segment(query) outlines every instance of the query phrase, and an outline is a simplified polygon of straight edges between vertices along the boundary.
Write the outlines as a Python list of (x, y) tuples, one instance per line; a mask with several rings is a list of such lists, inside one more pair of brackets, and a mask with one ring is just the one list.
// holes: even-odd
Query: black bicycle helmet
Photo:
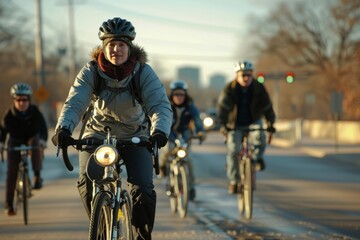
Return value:
[(135, 29), (131, 22), (127, 21), (126, 19), (122, 19), (118, 17), (112, 19), (110, 19), (106, 21), (100, 26), (98, 35), (100, 40), (103, 40), (107, 38), (127, 38), (131, 41), (135, 39), (136, 35)]
[(254, 69), (254, 67), (252, 63), (248, 61), (242, 61), (244, 62), (239, 62), (235, 63), (234, 71), (236, 72), (241, 71), (253, 71)]
[(188, 87), (188, 84), (185, 82), (181, 80), (176, 80), (178, 81), (175, 81), (170, 84), (170, 88), (172, 91), (177, 89), (181, 89), (185, 91), (187, 91)]
[(18, 83), (14, 85), (13, 85), (10, 90), (10, 94), (12, 97), (16, 97), (18, 95), (32, 95), (32, 91), (33, 93), (31, 86), (25, 83)]

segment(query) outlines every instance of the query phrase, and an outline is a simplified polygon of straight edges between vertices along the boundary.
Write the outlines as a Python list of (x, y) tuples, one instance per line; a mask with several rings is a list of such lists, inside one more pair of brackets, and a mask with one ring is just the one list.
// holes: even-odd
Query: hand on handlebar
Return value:
[(275, 126), (274, 128), (273, 125), (269, 125), (267, 128), (267, 130), (268, 132), (273, 134), (274, 133), (276, 132)]
[(54, 145), (57, 146), (61, 147), (70, 145), (70, 141), (74, 139), (72, 138), (69, 130), (67, 129), (59, 129), (56, 133), (51, 139)]
[(168, 139), (165, 134), (165, 133), (160, 130), (155, 130), (153, 134), (151, 135), (150, 140), (154, 146), (155, 142), (157, 143), (158, 148), (164, 147), (166, 144), (168, 140)]

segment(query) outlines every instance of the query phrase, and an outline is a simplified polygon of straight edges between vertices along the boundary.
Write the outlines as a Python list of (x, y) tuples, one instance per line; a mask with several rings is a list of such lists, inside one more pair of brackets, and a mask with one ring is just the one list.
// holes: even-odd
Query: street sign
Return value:
[(49, 92), (48, 91), (45, 87), (41, 86), (38, 88), (37, 88), (34, 94), (35, 97), (38, 102), (43, 102), (47, 100), (49, 96)]
[(343, 110), (342, 107), (343, 98), (343, 94), (342, 93), (337, 91), (333, 91), (331, 94), (330, 104), (331, 112), (335, 114), (341, 114)]

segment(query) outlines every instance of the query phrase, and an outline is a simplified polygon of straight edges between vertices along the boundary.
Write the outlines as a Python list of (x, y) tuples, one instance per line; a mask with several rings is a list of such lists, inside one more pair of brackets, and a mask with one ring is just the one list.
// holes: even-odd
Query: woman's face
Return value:
[(23, 112), (27, 110), (29, 108), (30, 104), (30, 100), (29, 96), (23, 95), (19, 95), (14, 98), (14, 105), (17, 110), (21, 112)]
[(237, 74), (237, 80), (241, 87), (245, 87), (245, 88), (247, 87), (252, 83), (253, 79), (252, 75), (252, 71), (238, 71)]
[(114, 40), (107, 43), (107, 44), (105, 48), (105, 56), (107, 60), (113, 64), (113, 65), (118, 66), (124, 63), (128, 60), (129, 54), (129, 47), (125, 42), (121, 41)]
[(172, 96), (173, 100), (173, 103), (174, 101), (175, 105), (182, 105), (184, 103), (185, 99), (185, 94), (186, 94), (184, 90), (178, 89), (176, 91), (175, 89)]

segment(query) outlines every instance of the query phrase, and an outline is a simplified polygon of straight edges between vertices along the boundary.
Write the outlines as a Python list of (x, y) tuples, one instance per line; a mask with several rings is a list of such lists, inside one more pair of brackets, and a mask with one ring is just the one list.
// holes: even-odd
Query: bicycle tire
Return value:
[(252, 171), (253, 169), (251, 159), (250, 160), (249, 158), (245, 160), (245, 172), (244, 191), (244, 197), (245, 209), (244, 214), (246, 219), (248, 220), (252, 218), (253, 200), (253, 190)]
[(22, 189), (21, 174), (19, 170), (17, 177), (17, 179), (15, 191), (15, 211), (18, 212), (18, 211), (21, 207), (22, 201)]
[[(244, 191), (245, 190), (237, 188), (241, 191), (237, 193), (237, 199), (238, 209), (241, 215), (245, 214), (244, 213), (245, 206), (244, 197)], [(240, 160), (239, 163), (239, 171), (242, 171), (240, 174), (243, 176), (244, 176), (243, 172), (244, 172), (244, 161)], [(241, 184), (243, 185), (242, 182)]]
[(118, 234), (117, 238), (120, 239), (134, 240), (133, 236), (131, 220), (131, 212), (132, 208), (131, 199), (129, 193), (125, 190), (124, 189), (121, 193), (121, 197), (125, 200), (124, 201), (120, 207), (118, 215)]
[(178, 211), (180, 218), (184, 218), (187, 214), (188, 203), (189, 199), (189, 189), (188, 170), (187, 165), (184, 164), (179, 166), (179, 171), (177, 175), (177, 180), (176, 193), (177, 199)]
[(27, 173), (26, 170), (22, 169), (21, 170), (21, 176), (22, 186), (21, 190), (22, 200), (23, 216), (24, 224), (27, 225), (28, 223), (28, 194), (30, 185), (29, 184), (29, 178)]
[(111, 236), (111, 199), (108, 193), (104, 192), (99, 192), (95, 197), (93, 201), (93, 206), (90, 219), (89, 234), (89, 240), (109, 240)]
[(170, 204), (170, 209), (173, 214), (177, 213), (177, 205), (178, 207), (177, 199), (176, 195), (174, 191), (175, 191), (176, 180), (175, 179), (175, 172), (173, 168), (171, 167), (170, 166), (169, 179), (169, 183), (171, 191), (170, 198), (169, 196)]

